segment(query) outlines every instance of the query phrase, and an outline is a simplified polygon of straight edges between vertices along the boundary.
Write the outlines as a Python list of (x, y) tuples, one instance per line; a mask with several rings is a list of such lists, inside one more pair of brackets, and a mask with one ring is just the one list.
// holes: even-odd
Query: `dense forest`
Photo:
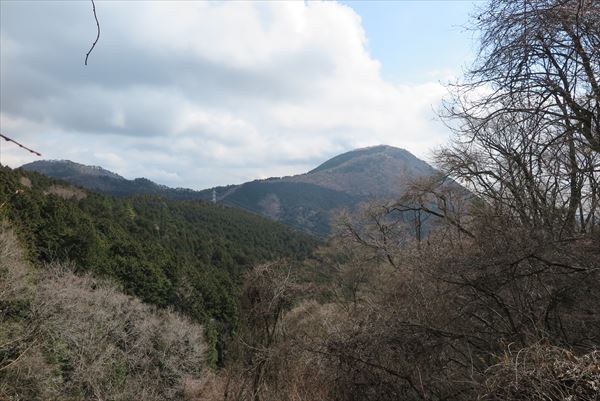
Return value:
[(316, 239), (260, 217), (233, 208), (216, 206), (204, 201), (178, 201), (150, 196), (115, 198), (83, 190), (32, 172), (1, 167), (0, 172), (0, 199), (5, 200), (1, 214), (11, 221), (28, 248), (29, 259), (40, 266), (46, 263), (67, 261), (77, 266), (77, 271), (87, 271), (98, 277), (115, 279), (127, 293), (135, 295), (145, 302), (162, 307), (170, 306), (198, 321), (209, 325), (208, 330), (221, 337), (233, 332), (238, 320), (237, 288), (241, 273), (254, 264), (281, 258), (300, 260), (309, 256), (317, 243)]

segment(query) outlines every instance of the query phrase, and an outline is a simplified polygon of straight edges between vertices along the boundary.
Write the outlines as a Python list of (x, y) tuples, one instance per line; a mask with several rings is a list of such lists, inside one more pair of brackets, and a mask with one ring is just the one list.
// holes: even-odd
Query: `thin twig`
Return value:
[(42, 156), (42, 154), (25, 146), (14, 140), (4, 135), (0, 134), (0, 137), (7, 141), (15, 143), (15, 144), (24, 149), (30, 152), (39, 156)]
[(100, 36), (100, 27), (97, 16), (95, 6), (94, 0), (91, 0), (93, 8), (93, 12), (97, 27), (97, 36), (90, 49), (87, 53), (85, 59), (85, 64), (87, 67), (88, 58), (98, 41)]
[(2, 371), (8, 368), (18, 362), (25, 354), (30, 349), (36, 344), (37, 340), (34, 340), (23, 352), (19, 354), (17, 358), (13, 360), (9, 363), (6, 365), (2, 367), (0, 367), (0, 371)]

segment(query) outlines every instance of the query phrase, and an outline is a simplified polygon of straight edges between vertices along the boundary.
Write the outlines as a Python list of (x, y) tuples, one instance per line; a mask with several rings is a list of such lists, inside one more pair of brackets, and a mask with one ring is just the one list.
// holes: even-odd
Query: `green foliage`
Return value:
[[(315, 239), (263, 218), (232, 208), (215, 206), (203, 201), (178, 201), (146, 195), (127, 198), (115, 198), (89, 192), (83, 197), (53, 195), (52, 187), (68, 185), (36, 173), (0, 167), (0, 204), (6, 202), (0, 212), (11, 220), (28, 246), (29, 256), (34, 263), (61, 261), (71, 261), (81, 270), (91, 271), (95, 275), (116, 280), (126, 292), (137, 296), (146, 302), (163, 307), (170, 306), (203, 323), (214, 319), (221, 335), (234, 331), (238, 321), (238, 284), (240, 274), (252, 265), (277, 258), (302, 259), (310, 255), (317, 243)], [(19, 180), (24, 175), (32, 181), (31, 189), (23, 186)]]
[(272, 194), (276, 196), (281, 206), (280, 214), (278, 219), (283, 223), (324, 237), (331, 232), (330, 221), (330, 214), (332, 210), (343, 207), (351, 209), (363, 199), (359, 196), (353, 195), (314, 184), (298, 182), (291, 182), (274, 180), (262, 181), (257, 180), (242, 185), (234, 192), (225, 198), (223, 202), (259, 213), (264, 213), (264, 207), (262, 203), (267, 195)]
[(209, 367), (216, 367), (218, 360), (218, 354), (217, 350), (218, 344), (218, 332), (215, 326), (214, 321), (208, 321), (205, 325), (205, 340), (207, 344), (208, 350), (206, 357), (206, 362)]

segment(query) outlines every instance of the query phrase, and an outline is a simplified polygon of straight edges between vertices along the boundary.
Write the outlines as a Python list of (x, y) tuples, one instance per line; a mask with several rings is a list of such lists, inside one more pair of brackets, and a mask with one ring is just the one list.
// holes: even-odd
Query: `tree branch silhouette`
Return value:
[(85, 65), (87, 66), (89, 56), (95, 47), (99, 39), (100, 35), (100, 27), (96, 12), (94, 0), (91, 0), (93, 9), (93, 12), (97, 27), (97, 36), (90, 49), (86, 54), (85, 59)]
[(15, 143), (15, 144), (31, 153), (35, 154), (38, 156), (42, 156), (42, 154), (25, 146), (18, 142), (2, 134), (0, 134), (0, 138), (4, 139), (6, 141)]

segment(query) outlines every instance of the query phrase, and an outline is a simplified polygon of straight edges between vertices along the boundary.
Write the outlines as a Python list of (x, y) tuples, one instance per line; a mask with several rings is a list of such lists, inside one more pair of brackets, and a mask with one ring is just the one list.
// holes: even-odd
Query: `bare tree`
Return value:
[[(519, 221), (534, 227), (553, 226), (559, 235), (593, 230), (598, 224), (598, 182), (600, 171), (600, 3), (592, 0), (528, 0), (522, 1), (494, 0), (479, 14), (475, 28), (483, 35), (477, 62), (464, 81), (452, 86), (452, 97), (446, 104), (443, 114), (456, 135), (453, 145), (440, 153), (439, 161), (444, 168), (470, 186), (478, 195), (518, 217)], [(559, 219), (561, 228), (555, 227)]]

